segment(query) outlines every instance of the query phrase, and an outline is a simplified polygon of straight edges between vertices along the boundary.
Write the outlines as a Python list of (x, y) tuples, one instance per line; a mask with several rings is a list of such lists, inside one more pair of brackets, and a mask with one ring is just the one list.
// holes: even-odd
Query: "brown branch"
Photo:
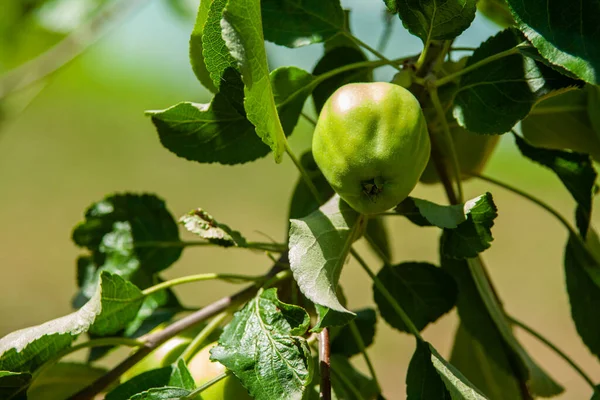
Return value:
[[(90, 400), (107, 388), (122, 375), (160, 345), (181, 332), (193, 326), (214, 316), (235, 305), (241, 304), (253, 297), (260, 287), (256, 285), (252, 285), (232, 295), (220, 299), (189, 315), (171, 324), (164, 329), (148, 335), (144, 339), (145, 345), (94, 382), (77, 393), (71, 396), (68, 400)], [(277, 264), (267, 273), (266, 278), (270, 278), (282, 270), (279, 264), (287, 262), (287, 253), (279, 259)]]
[(330, 347), (329, 332), (327, 328), (324, 328), (319, 335), (319, 348), (320, 370), (321, 381), (320, 384), (320, 400), (331, 400), (331, 388), (330, 371), (331, 367), (330, 362)]

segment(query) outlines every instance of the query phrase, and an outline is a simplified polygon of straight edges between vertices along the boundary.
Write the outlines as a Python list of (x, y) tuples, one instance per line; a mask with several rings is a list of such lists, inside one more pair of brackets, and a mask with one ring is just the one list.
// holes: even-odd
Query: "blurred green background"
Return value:
[[(0, 336), (71, 312), (70, 301), (75, 291), (75, 260), (80, 251), (71, 243), (70, 233), (88, 205), (115, 191), (153, 192), (164, 198), (175, 217), (199, 206), (252, 239), (285, 241), (287, 205), (298, 175), (289, 159), (277, 166), (270, 157), (241, 166), (203, 165), (180, 159), (162, 147), (144, 110), (165, 108), (183, 100), (206, 102), (211, 98), (194, 78), (187, 60), (187, 44), (194, 20), (177, 15), (162, 2), (154, 1), (139, 8), (81, 56), (43, 83), (8, 100), (6, 119), (0, 127)], [(600, 381), (598, 362), (579, 340), (570, 317), (568, 299), (565, 292), (562, 259), (567, 233), (554, 219), (537, 207), (501, 189), (479, 182), (466, 183), (467, 196), (472, 197), (491, 190), (499, 210), (492, 247), (483, 256), (507, 311), (543, 333), (579, 363), (596, 381)], [(571, 218), (575, 204), (551, 172), (520, 158), (509, 135), (504, 137), (486, 172), (541, 197)], [(202, 272), (263, 273), (271, 263), (263, 254), (237, 250), (189, 248), (165, 276), (173, 277)], [(414, 344), (413, 338), (392, 330), (380, 320), (375, 345), (370, 349), (388, 399), (404, 399), (404, 378)], [(394, 259), (437, 262), (437, 230), (416, 227), (400, 217), (387, 220), (393, 239)], [(589, 399), (590, 389), (562, 360), (523, 332), (516, 331), (532, 354), (567, 390), (561, 399)], [(351, 24), (356, 35), (374, 46), (381, 32), (382, 1), (371, 0), (342, 1), (345, 7), (352, 8)], [(373, 304), (369, 280), (353, 261), (343, 271), (342, 281), (352, 309)], [(267, 45), (272, 66), (295, 65), (311, 71), (323, 50), (319, 45), (293, 50)], [(211, 282), (180, 286), (176, 290), (186, 305), (201, 305), (237, 289), (228, 284)], [(448, 357), (457, 320), (455, 311), (426, 329), (423, 335)], [(419, 52), (421, 44), (396, 21), (386, 54), (391, 58)], [(497, 30), (492, 23), (478, 16), (471, 28), (456, 42), (462, 46), (476, 46)], [(290, 142), (298, 155), (310, 145), (311, 126), (301, 120)], [(413, 195), (440, 202), (445, 200), (440, 186), (419, 186)], [(377, 71), (376, 78), (389, 81), (394, 72), (386, 68)], [(3, 54), (24, 49), (4, 47)], [(304, 110), (314, 115), (310, 100)], [(368, 259), (374, 267), (378, 261), (369, 254)], [(360, 248), (366, 255), (369, 251), (361, 242)]]

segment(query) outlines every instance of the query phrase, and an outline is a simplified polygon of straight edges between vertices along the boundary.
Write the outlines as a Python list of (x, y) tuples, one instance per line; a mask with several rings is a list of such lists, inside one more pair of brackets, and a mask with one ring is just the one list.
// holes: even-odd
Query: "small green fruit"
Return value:
[(162, 344), (125, 373), (121, 376), (121, 382), (124, 382), (142, 373), (150, 370), (164, 367), (173, 364), (191, 341), (191, 338), (179, 336), (177, 336)]
[[(461, 180), (466, 180), (470, 178), (470, 174), (478, 174), (483, 170), (495, 148), (499, 140), (500, 135), (483, 135), (470, 132), (461, 127), (455, 127), (451, 129), (451, 134), (461, 171), (463, 175)], [(431, 184), (440, 182), (433, 160), (430, 160), (420, 179), (421, 183)]]
[[(218, 362), (214, 362), (210, 360), (210, 351), (217, 343), (217, 341), (206, 346), (193, 356), (188, 364), (188, 368), (198, 387), (225, 372), (226, 368)], [(235, 376), (228, 376), (206, 389), (202, 391), (198, 399), (207, 400), (252, 400), (247, 391), (241, 384)]]
[(313, 153), (316, 163), (331, 186), (351, 207), (362, 214), (374, 214), (383, 212), (397, 205), (408, 196), (415, 186), (429, 159), (430, 143), (425, 120), (418, 101), (409, 91), (400, 86), (388, 82), (346, 84), (338, 89), (326, 102), (319, 117), (313, 138)]

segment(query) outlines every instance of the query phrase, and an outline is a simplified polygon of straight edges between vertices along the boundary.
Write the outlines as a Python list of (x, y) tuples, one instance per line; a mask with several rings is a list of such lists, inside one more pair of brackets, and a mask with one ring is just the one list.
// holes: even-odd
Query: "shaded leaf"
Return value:
[(500, 27), (504, 28), (515, 25), (515, 21), (505, 0), (479, 0), (477, 3), (477, 8), (485, 17), (499, 25)]
[[(73, 240), (78, 246), (90, 249), (91, 257), (80, 258), (78, 262), (78, 281), (81, 291), (77, 305), (81, 305), (93, 295), (101, 272), (105, 271), (117, 274), (131, 281), (139, 287), (144, 288), (152, 284), (152, 275), (167, 268), (180, 257), (182, 248), (176, 245), (180, 242), (177, 224), (165, 205), (164, 201), (153, 195), (146, 194), (140, 195), (127, 193), (108, 196), (89, 207), (85, 214), (85, 220), (77, 225), (73, 232)], [(175, 244), (171, 246), (156, 247), (165, 243)]]
[(445, 361), (429, 343), (417, 339), (417, 345), (410, 363), (406, 379), (407, 389), (407, 400), (414, 400), (421, 399), (426, 400), (482, 400), (486, 399), (463, 375), (450, 364)]
[(266, 156), (271, 150), (256, 135), (253, 125), (229, 103), (223, 94), (217, 93), (209, 104), (202, 104), (186, 102), (179, 103), (165, 110), (147, 111), (146, 114), (150, 116), (156, 128), (163, 146), (178, 156), (188, 160), (203, 163), (210, 163), (217, 162), (221, 164), (230, 165), (245, 163)]
[(30, 383), (32, 378), (31, 374), (18, 372), (0, 371), (0, 398), (8, 400), (17, 400), (26, 399), (26, 394), (25, 396), (26, 389)]
[(433, 40), (446, 40), (453, 39), (469, 27), (475, 16), (476, 10), (476, 0), (429, 0), (425, 1), (415, 0), (396, 0), (396, 8), (404, 26), (414, 35), (420, 38), (425, 44)]
[(274, 43), (288, 47), (295, 48), (325, 41), (343, 29), (344, 15), (339, 0), (261, 0), (265, 39)]
[[(292, 195), (289, 211), (289, 219), (298, 219), (304, 217), (317, 210), (320, 206), (318, 201), (308, 187), (302, 177), (300, 177)], [(300, 162), (320, 194), (322, 199), (329, 199), (335, 193), (319, 169), (310, 150), (301, 155)]]
[[(441, 267), (452, 275), (458, 286), (458, 298), (457, 307), (462, 324), (477, 341), (488, 350), (488, 357), (493, 358), (493, 362), (502, 366), (509, 365), (511, 369), (510, 373), (519, 381), (519, 386), (528, 389), (531, 394), (527, 393), (523, 395), (525, 400), (532, 395), (547, 397), (561, 393), (564, 389), (559, 385), (537, 365), (514, 336), (512, 329), (501, 306), (488, 288), (479, 289), (480, 285), (486, 286), (481, 282), (475, 280), (474, 274), (475, 270), (483, 268), (478, 259), (456, 260), (441, 256)], [(484, 298), (482, 293), (489, 297)]]
[(217, 222), (212, 216), (202, 209), (198, 208), (181, 217), (180, 221), (185, 227), (189, 231), (212, 243), (225, 247), (235, 246), (246, 247), (246, 239), (237, 231), (232, 230), (229, 226)]
[(440, 244), (442, 253), (450, 257), (457, 258), (461, 258), (474, 257), (491, 246), (490, 242), (493, 240), (491, 229), (494, 224), (494, 220), (497, 216), (497, 209), (490, 193), (487, 193), (464, 203), (464, 212), (466, 217), (466, 221), (461, 223), (454, 229), (444, 229), (444, 233)]
[[(339, 354), (348, 357), (361, 353), (361, 351), (356, 341), (349, 325), (339, 328), (334, 328), (330, 330), (331, 354)], [(366, 308), (355, 311), (357, 317), (353, 320), (366, 349), (373, 343), (375, 334), (377, 318), (375, 310), (370, 308)]]
[(300, 336), (307, 332), (310, 320), (308, 314), (300, 307), (283, 303), (277, 299), (276, 289), (268, 289), (247, 303), (243, 309), (235, 313), (233, 319), (225, 328), (219, 340), (219, 345), (211, 349), (211, 359), (219, 362), (232, 371), (254, 399), (293, 399), (301, 397), (312, 377), (312, 367), (310, 349), (305, 339)]
[(441, 245), (442, 251), (445, 255), (455, 258), (462, 258), (473, 257), (490, 247), (490, 242), (494, 240), (491, 232), (497, 212), (491, 193), (485, 193), (462, 204), (454, 205), (440, 205), (424, 200), (410, 197), (406, 199), (396, 207), (395, 211), (406, 217), (418, 226), (436, 226), (445, 230)]
[[(384, 266), (376, 275), (406, 313), (417, 329), (422, 330), (430, 323), (435, 321), (454, 307), (457, 297), (457, 290), (455, 282), (449, 274), (436, 266), (427, 263), (408, 262), (393, 266)], [(374, 299), (384, 320), (393, 327), (404, 332), (410, 332), (405, 324), (374, 284), (373, 286)]]
[(297, 67), (289, 66), (278, 68), (271, 72), (270, 77), (273, 90), (274, 99), (277, 106), (280, 120), (285, 133), (288, 137), (292, 133), (302, 112), (303, 106), (313, 87), (312, 84), (314, 77), (309, 73)]
[(515, 53), (499, 58), (462, 75), (455, 96), (453, 114), (459, 124), (471, 132), (483, 134), (502, 134), (510, 130), (517, 122), (526, 117), (534, 103), (554, 90), (577, 85), (577, 82), (530, 58), (524, 57), (518, 52), (517, 46), (525, 41), (520, 32), (513, 29), (506, 29), (484, 42), (467, 61), (466, 68), (498, 53), (515, 49)]
[(336, 292), (340, 275), (351, 245), (361, 231), (358, 222), (358, 214), (340, 198), (336, 195), (318, 210), (303, 218), (291, 220), (289, 240), (289, 255), (291, 269), (302, 293), (314, 303), (342, 313), (353, 314), (342, 306), (338, 299)]
[[(172, 393), (187, 393), (195, 388), (193, 379), (183, 360), (179, 360), (177, 364), (147, 371), (137, 375), (116, 387), (107, 394), (105, 400), (112, 400), (149, 399), (162, 399), (162, 397), (151, 397), (159, 394), (170, 393), (155, 390), (165, 388), (173, 391)], [(171, 399), (166, 396), (165, 399)], [(181, 390), (178, 392), (175, 389)]]
[(337, 354), (331, 354), (331, 382), (333, 393), (339, 400), (353, 400), (374, 399), (378, 394), (378, 389), (376, 384), (373, 380), (368, 378), (354, 368), (347, 358)]
[(600, 40), (600, 27), (597, 22), (597, 18), (600, 14), (600, 3), (596, 0), (583, 0), (575, 6), (566, 6), (567, 4), (560, 2), (540, 2), (521, 0), (507, 0), (519, 27), (519, 28), (544, 57), (552, 63), (563, 67), (587, 82), (594, 84), (600, 84), (600, 51), (597, 44)]
[(526, 399), (529, 397), (521, 391), (519, 379), (514, 375), (515, 371), (511, 365), (511, 355), (505, 351), (505, 347), (501, 338), (491, 325), (491, 321), (483, 319), (478, 329), (481, 333), (477, 338), (466, 329), (464, 324), (460, 324), (456, 332), (451, 356), (449, 361), (487, 397), (497, 400), (509, 400)]
[(410, 361), (406, 377), (406, 395), (407, 400), (450, 400), (452, 398), (433, 364), (431, 360), (432, 356), (427, 343), (417, 340), (416, 349)]
[(592, 207), (592, 199), (594, 192), (596, 176), (597, 175), (589, 156), (584, 154), (564, 151), (538, 148), (530, 145), (524, 140), (518, 136), (514, 135), (517, 146), (523, 155), (536, 162), (552, 170), (563, 183), (577, 203), (578, 205), (576, 218), (578, 227), (582, 236), (586, 237), (590, 222)]
[(50, 367), (35, 379), (27, 391), (27, 396), (28, 400), (63, 400), (68, 398), (93, 382), (105, 374), (106, 370), (102, 368), (98, 368), (87, 364), (61, 362)]
[(101, 333), (112, 333), (122, 329), (136, 314), (142, 299), (133, 300), (131, 296), (135, 293), (135, 287), (118, 276), (104, 272), (101, 277), (100, 283), (93, 297), (80, 309), (70, 314), (44, 323), (40, 325), (19, 330), (11, 333), (0, 339), (0, 370), (19, 372), (31, 372), (69, 346), (79, 334), (87, 332), (93, 325), (93, 329)]
[(381, 217), (373, 217), (368, 219), (365, 234), (368, 239), (368, 243), (375, 253), (386, 258), (386, 260), (391, 260), (392, 256), (391, 248), (388, 231), (386, 225), (385, 219)]
[(600, 359), (600, 322), (597, 317), (597, 311), (600, 306), (600, 264), (587, 253), (575, 239), (570, 238), (566, 246), (564, 260), (566, 286), (569, 297), (571, 308), (571, 315), (577, 329), (578, 334), (591, 352)]
[(285, 137), (278, 115), (271, 86), (264, 43), (260, 4), (260, 0), (229, 0), (221, 20), (221, 35), (230, 53), (237, 62), (244, 82), (244, 107), (248, 120), (255, 126), (257, 135), (273, 150), (275, 162), (280, 162), (284, 151)]
[(521, 124), (521, 131), (525, 139), (534, 146), (559, 150), (567, 149), (591, 155), (595, 160), (600, 160), (600, 133), (595, 133), (588, 111), (588, 96), (593, 90), (589, 86), (590, 90), (572, 90), (556, 96), (551, 97), (537, 104), (529, 115)]

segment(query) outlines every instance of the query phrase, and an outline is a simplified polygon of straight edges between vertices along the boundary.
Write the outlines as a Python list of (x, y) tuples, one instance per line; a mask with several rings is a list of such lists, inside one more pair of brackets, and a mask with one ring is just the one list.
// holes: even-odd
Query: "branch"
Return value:
[[(164, 329), (140, 338), (145, 344), (144, 346), (124, 360), (114, 368), (91, 384), (69, 398), (68, 400), (90, 400), (107, 388), (122, 375), (160, 345), (181, 332), (222, 312), (231, 307), (242, 303), (253, 297), (259, 289), (256, 285), (252, 285), (230, 296), (224, 297), (189, 315), (171, 324)], [(271, 277), (277, 274), (281, 269), (277, 264), (267, 273), (266, 277)], [(287, 254), (281, 256), (280, 261), (287, 262)]]
[(319, 335), (319, 348), (320, 370), (321, 381), (320, 384), (320, 400), (331, 400), (331, 385), (330, 374), (331, 370), (330, 357), (330, 344), (328, 328), (324, 328)]

